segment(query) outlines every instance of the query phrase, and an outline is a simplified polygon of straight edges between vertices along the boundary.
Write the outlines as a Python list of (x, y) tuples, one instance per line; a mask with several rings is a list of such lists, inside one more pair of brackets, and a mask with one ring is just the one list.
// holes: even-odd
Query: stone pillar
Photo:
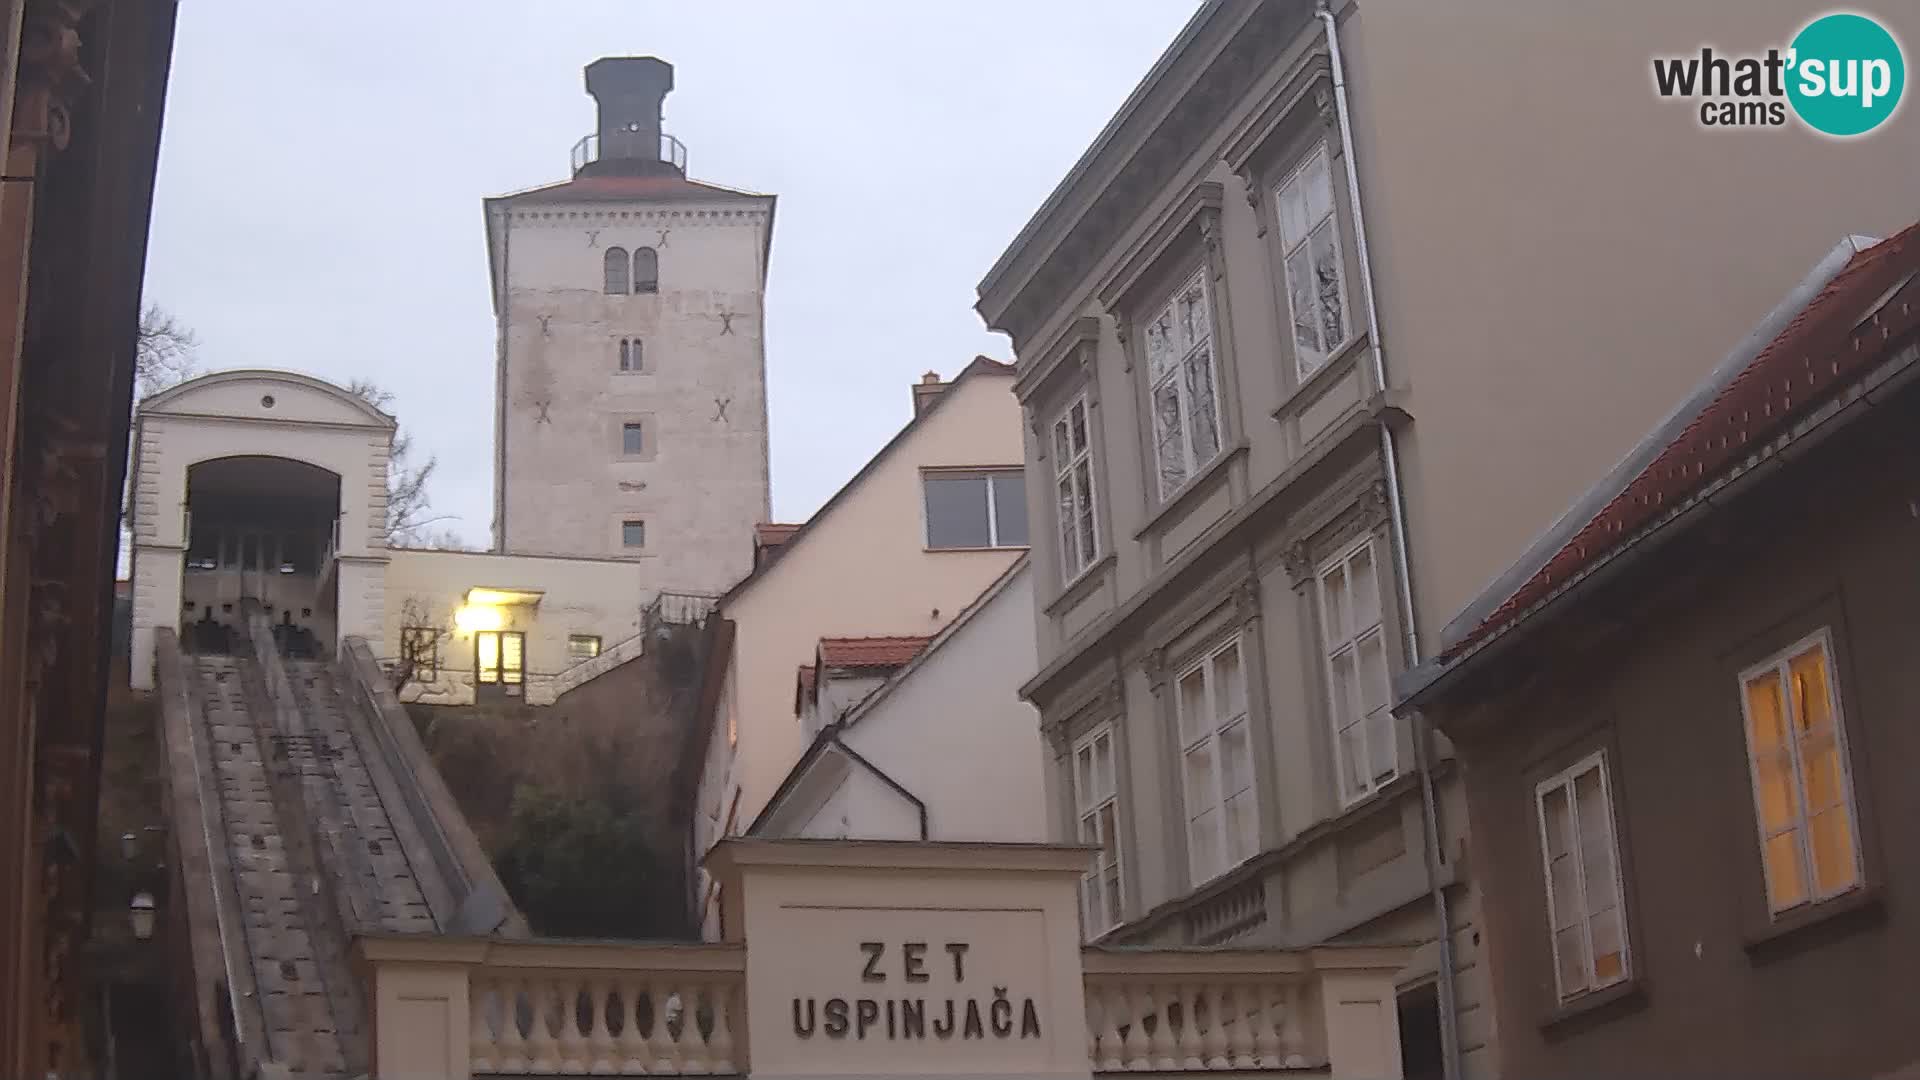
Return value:
[(1331, 1080), (1398, 1080), (1403, 1076), (1394, 975), (1390, 969), (1328, 971), (1320, 975), (1319, 984), (1325, 1051)]
[(485, 942), (422, 938), (361, 939), (355, 946), (368, 989), (370, 1030), (369, 1065), (371, 1080), (414, 1080), (426, 1077), (471, 1080), (469, 967), (484, 956)]

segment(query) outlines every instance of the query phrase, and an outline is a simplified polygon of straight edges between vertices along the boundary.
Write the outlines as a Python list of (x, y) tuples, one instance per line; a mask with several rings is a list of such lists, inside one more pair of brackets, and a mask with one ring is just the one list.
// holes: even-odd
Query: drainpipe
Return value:
[[(1437, 800), (1432, 771), (1431, 727), (1423, 715), (1414, 714), (1412, 740), (1422, 797), (1423, 855), (1432, 905), (1439, 926), (1437, 988), (1444, 1075), (1449, 1080), (1461, 1079), (1449, 906), (1440, 877), (1442, 859)], [(1365, 284), (1369, 347), (1377, 392), (1388, 390), (1387, 374), (1356, 163), (1356, 147), (1353, 135), (1336, 17), (1325, 0), (1318, 0), (1315, 13), (1325, 28), (1337, 119), (1344, 152), (1345, 171), (1360, 273)], [(1422, 662), (1412, 591), (1404, 495), (1398, 467), (1397, 441), (1391, 425), (1383, 418), (1378, 425), (1380, 449), (1387, 488), (1394, 572), (1405, 651), (1409, 668)]]

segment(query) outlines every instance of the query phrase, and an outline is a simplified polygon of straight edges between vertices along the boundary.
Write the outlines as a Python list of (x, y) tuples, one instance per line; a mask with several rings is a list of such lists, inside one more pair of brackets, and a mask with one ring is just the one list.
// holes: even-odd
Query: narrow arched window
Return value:
[(658, 258), (655, 250), (649, 247), (644, 247), (633, 251), (633, 292), (638, 293), (656, 293), (658, 289)]
[(604, 271), (604, 292), (611, 295), (624, 295), (628, 292), (629, 276), (628, 256), (625, 248), (611, 247), (606, 250), (603, 263)]
[(632, 339), (622, 338), (619, 343), (619, 370), (623, 372), (638, 372), (643, 370), (642, 342), (639, 338)]

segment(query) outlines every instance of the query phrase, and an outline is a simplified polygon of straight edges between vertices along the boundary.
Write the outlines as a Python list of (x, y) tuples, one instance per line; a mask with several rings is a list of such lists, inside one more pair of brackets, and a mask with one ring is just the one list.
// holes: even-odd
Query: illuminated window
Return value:
[(1022, 469), (967, 473), (931, 473), (924, 478), (927, 546), (933, 549), (958, 549), (1025, 546), (1029, 539)]
[(476, 681), (483, 686), (516, 687), (524, 682), (524, 633), (513, 631), (480, 631), (475, 633)]
[(637, 294), (656, 293), (658, 289), (658, 258), (654, 248), (644, 247), (635, 250), (633, 254), (633, 292)]
[(628, 422), (622, 424), (622, 453), (626, 455), (638, 455), (644, 453), (644, 436), (643, 425), (638, 422)]
[(577, 634), (568, 636), (567, 647), (569, 659), (575, 662), (590, 660), (598, 656), (601, 650), (601, 638), (596, 635), (582, 635)]
[(611, 247), (605, 250), (603, 261), (604, 293), (611, 295), (627, 295), (629, 282), (629, 268), (627, 252), (623, 248)]
[(1093, 463), (1087, 398), (1083, 395), (1071, 403), (1055, 421), (1052, 427), (1053, 448), (1057, 495), (1056, 511), (1061, 545), (1061, 576), (1064, 582), (1075, 579), (1099, 558), (1099, 538), (1094, 509)]
[(634, 338), (620, 338), (618, 344), (619, 370), (623, 372), (638, 372), (643, 370), (642, 340)]
[(645, 544), (645, 523), (641, 520), (627, 520), (622, 522), (621, 529), (622, 546), (628, 548), (643, 548)]
[(1190, 876), (1195, 885), (1209, 881), (1254, 855), (1259, 842), (1254, 787), (1254, 761), (1239, 640), (1234, 638), (1182, 672), (1176, 681)]
[(1396, 729), (1391, 711), (1390, 683), (1374, 544), (1370, 536), (1321, 567), (1318, 581), (1330, 711), (1335, 731), (1335, 758), (1343, 806), (1369, 795), (1397, 775)]
[(1538, 784), (1535, 794), (1558, 995), (1562, 1001), (1626, 979), (1630, 973), (1622, 887), (1609, 782), (1603, 753), (1595, 753), (1572, 767)]
[(1210, 297), (1204, 269), (1195, 272), (1160, 312), (1148, 322), (1145, 336), (1158, 490), (1162, 499), (1179, 489), (1219, 454), (1221, 443), (1215, 355), (1212, 345)]
[(1319, 368), (1348, 337), (1348, 315), (1335, 212), (1333, 180), (1327, 149), (1322, 143), (1279, 186), (1276, 193), (1279, 230), (1298, 375), (1303, 380)]
[(1741, 675), (1742, 704), (1769, 909), (1775, 914), (1852, 890), (1863, 881), (1856, 817), (1838, 690), (1834, 684), (1831, 641), (1825, 629)]
[(1121, 922), (1123, 907), (1122, 855), (1120, 846), (1116, 756), (1112, 726), (1103, 726), (1083, 737), (1076, 745), (1073, 756), (1072, 781), (1081, 843), (1099, 848), (1094, 866), (1083, 876), (1081, 886), (1085, 935), (1091, 940)]

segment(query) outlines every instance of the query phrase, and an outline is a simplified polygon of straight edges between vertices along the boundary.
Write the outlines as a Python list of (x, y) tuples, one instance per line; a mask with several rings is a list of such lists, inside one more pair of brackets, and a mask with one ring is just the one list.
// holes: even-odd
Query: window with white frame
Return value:
[(1367, 796), (1397, 775), (1397, 744), (1393, 717), (1375, 542), (1369, 535), (1325, 564), (1319, 572), (1319, 594), (1331, 718), (1334, 726), (1336, 766), (1343, 806)]
[(1329, 154), (1323, 142), (1276, 188), (1278, 226), (1299, 378), (1308, 378), (1349, 335), (1349, 320)]
[(1562, 1002), (1629, 978), (1630, 966), (1624, 903), (1609, 780), (1603, 752), (1598, 752), (1537, 785), (1535, 795), (1557, 987)]
[(1254, 763), (1240, 641), (1238, 637), (1214, 649), (1180, 674), (1176, 681), (1176, 704), (1182, 749), (1182, 769), (1191, 883), (1196, 885), (1209, 881), (1257, 853), (1258, 827), (1254, 788)]
[(1856, 815), (1829, 633), (1824, 629), (1741, 675), (1743, 713), (1769, 908), (1775, 915), (1809, 902), (1827, 899), (1857, 887), (1863, 879)]
[(1093, 458), (1087, 397), (1082, 393), (1062, 412), (1052, 425), (1052, 449), (1056, 474), (1057, 514), (1061, 547), (1061, 576), (1066, 582), (1075, 579), (1099, 558), (1099, 539), (1094, 499)]
[(1148, 322), (1145, 337), (1158, 488), (1162, 499), (1177, 490), (1220, 452), (1221, 443), (1215, 357), (1209, 291), (1203, 266), (1174, 295), (1167, 305)]
[(1072, 783), (1081, 843), (1099, 848), (1093, 867), (1082, 879), (1083, 926), (1089, 940), (1120, 924), (1123, 908), (1122, 854), (1120, 844), (1116, 754), (1113, 730), (1110, 725), (1095, 729), (1077, 741), (1073, 751)]
[(1017, 468), (974, 472), (931, 472), (923, 476), (927, 547), (931, 549), (965, 549), (1027, 546), (1028, 540), (1027, 513), (1022, 470)]

